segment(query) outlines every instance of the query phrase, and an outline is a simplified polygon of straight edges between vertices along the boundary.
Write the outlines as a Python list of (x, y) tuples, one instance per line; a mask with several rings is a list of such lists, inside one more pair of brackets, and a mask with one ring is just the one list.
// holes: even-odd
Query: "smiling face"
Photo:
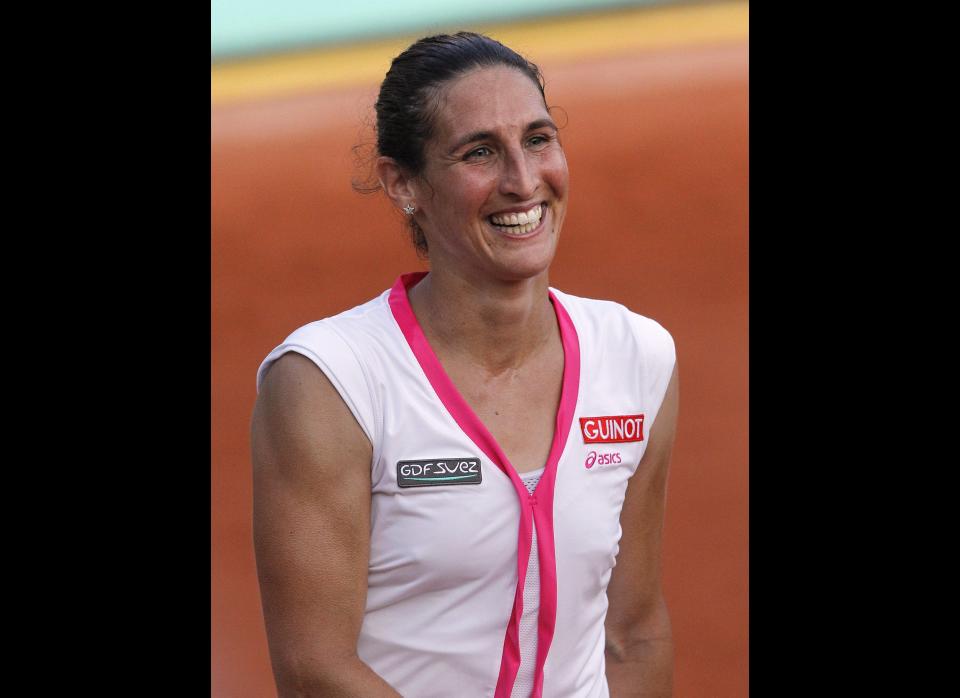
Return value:
[(427, 237), (432, 271), (452, 272), (464, 278), (475, 278), (479, 275), (503, 281), (517, 281), (545, 274), (554, 256), (566, 208), (568, 185), (567, 164), (554, 123), (546, 109), (538, 87), (526, 75), (508, 66), (478, 68), (450, 82), (441, 89), (434, 125), (434, 136), (426, 146), (426, 165), (420, 177), (411, 182), (417, 205), (416, 219)]

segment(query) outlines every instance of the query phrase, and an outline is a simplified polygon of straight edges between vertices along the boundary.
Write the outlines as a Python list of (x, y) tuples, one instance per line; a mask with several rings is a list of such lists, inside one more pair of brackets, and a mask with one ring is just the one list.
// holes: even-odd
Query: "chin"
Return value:
[(517, 280), (533, 278), (547, 273), (554, 260), (557, 249), (557, 238), (551, 235), (543, 240), (544, 245), (535, 245), (523, 250), (513, 250), (514, 254), (506, 255), (500, 260), (504, 267), (510, 269)]
[(537, 254), (530, 254), (512, 255), (507, 258), (498, 259), (494, 261), (498, 274), (502, 279), (512, 281), (521, 281), (536, 278), (547, 273), (553, 261), (555, 249), (551, 248), (549, 255)]

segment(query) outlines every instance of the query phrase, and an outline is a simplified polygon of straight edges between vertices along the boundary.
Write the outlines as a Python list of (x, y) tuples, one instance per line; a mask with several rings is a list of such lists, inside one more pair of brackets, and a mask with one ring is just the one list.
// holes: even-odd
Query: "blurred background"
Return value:
[(257, 368), (264, 356), (296, 327), (367, 301), (391, 285), (399, 273), (428, 268), (414, 253), (400, 217), (381, 194), (358, 195), (350, 184), (371, 174), (361, 156), (371, 153), (373, 102), (390, 60), (420, 36), (463, 29), (485, 32), (536, 62), (545, 74), (548, 102), (556, 107), (570, 170), (571, 196), (559, 251), (551, 272), (551, 285), (573, 294), (616, 300), (666, 326), (676, 341), (681, 378), (681, 411), (669, 483), (664, 543), (664, 583), (675, 639), (675, 695), (679, 698), (722, 698), (748, 695), (748, 6), (746, 2), (610, 2), (582, 0), (426, 0), (320, 3), (303, 0), (212, 0), (211, 47), (212, 324), (211, 695), (217, 698), (276, 696), (263, 626), (252, 541), (252, 498), (249, 432)]

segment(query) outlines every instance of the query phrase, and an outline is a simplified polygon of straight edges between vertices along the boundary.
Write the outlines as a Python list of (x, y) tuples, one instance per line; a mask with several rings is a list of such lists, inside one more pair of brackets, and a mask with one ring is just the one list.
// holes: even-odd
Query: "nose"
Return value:
[(539, 175), (535, 162), (531, 161), (529, 154), (521, 148), (515, 148), (506, 152), (503, 159), (503, 165), (500, 180), (500, 194), (512, 195), (521, 200), (531, 199), (539, 186)]

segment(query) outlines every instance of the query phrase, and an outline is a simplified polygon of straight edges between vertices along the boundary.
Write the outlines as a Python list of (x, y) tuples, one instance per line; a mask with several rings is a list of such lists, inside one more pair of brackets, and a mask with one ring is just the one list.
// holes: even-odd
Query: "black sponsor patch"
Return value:
[(397, 480), (400, 487), (419, 487), (451, 485), (480, 484), (482, 480), (480, 459), (472, 457), (457, 458), (406, 460), (397, 462)]

